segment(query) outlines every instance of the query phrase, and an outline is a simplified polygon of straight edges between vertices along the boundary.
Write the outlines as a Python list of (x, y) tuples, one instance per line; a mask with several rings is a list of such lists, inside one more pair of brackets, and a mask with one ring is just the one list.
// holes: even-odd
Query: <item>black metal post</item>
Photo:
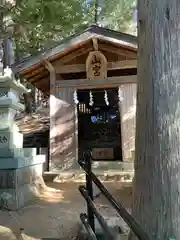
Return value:
[(91, 176), (90, 176), (92, 180), (100, 190), (103, 194), (109, 201), (114, 208), (123, 219), (133, 231), (139, 239), (140, 240), (149, 240), (149, 238), (145, 231), (141, 228), (140, 224), (132, 217), (122, 205), (119, 201), (118, 203), (117, 201), (108, 191), (100, 181), (95, 175), (95, 174), (91, 172)]
[(80, 218), (88, 234), (88, 239), (91, 240), (97, 240), (96, 236), (89, 224), (88, 220), (88, 216), (84, 213), (82, 213), (81, 215), (80, 213)]
[[(91, 154), (88, 150), (88, 152), (86, 152), (85, 157), (85, 164), (87, 172), (86, 173), (86, 187), (88, 194), (92, 201), (93, 201), (93, 183), (91, 177), (92, 166), (91, 159)], [(93, 231), (95, 232), (95, 225), (94, 218), (94, 214), (92, 210), (89, 206), (87, 203), (87, 205), (88, 221)]]
[(91, 163), (92, 159), (90, 153), (84, 155), (84, 162), (78, 161), (81, 167), (85, 170), (86, 174), (86, 189), (84, 186), (80, 186), (79, 189), (81, 193), (86, 200), (87, 201), (88, 217), (88, 221), (94, 233), (94, 217), (95, 215), (100, 224), (105, 231), (106, 232), (106, 236), (109, 236), (108, 240), (109, 239), (113, 239), (112, 233), (110, 232), (109, 231), (105, 221), (104, 220), (97, 210), (93, 201), (93, 191), (92, 184), (95, 183), (96, 185), (103, 194), (109, 201), (114, 208), (123, 219), (129, 226), (131, 229), (139, 239), (140, 240), (149, 240), (148, 236), (144, 230), (140, 225), (127, 211), (121, 204), (121, 203), (116, 200), (108, 191), (96, 176), (91, 170)]
[[(122, 203), (118, 202), (117, 201), (108, 191), (100, 181), (95, 175), (95, 174), (91, 172), (90, 175), (91, 175), (90, 178), (92, 182), (94, 182), (99, 189), (103, 194), (109, 201), (114, 208), (115, 208), (118, 213), (129, 226), (133, 231), (137, 237), (141, 240), (149, 240), (149, 238), (145, 231), (144, 230), (136, 220), (136, 219), (133, 218), (121, 204)], [(87, 167), (86, 169), (80, 161), (79, 163), (80, 165), (86, 172), (87, 174)]]
[(93, 212), (102, 228), (105, 232), (106, 236), (108, 240), (111, 239), (115, 239), (115, 237), (113, 233), (109, 227), (103, 216), (99, 213), (95, 205), (88, 195), (87, 190), (84, 186), (80, 186), (79, 189), (80, 192), (87, 202), (87, 203), (91, 209), (92, 213)]

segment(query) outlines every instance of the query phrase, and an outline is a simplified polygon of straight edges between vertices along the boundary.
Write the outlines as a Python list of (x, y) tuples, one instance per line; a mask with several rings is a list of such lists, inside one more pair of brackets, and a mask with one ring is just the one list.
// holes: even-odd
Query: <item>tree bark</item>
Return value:
[(136, 148), (135, 167), (135, 174), (133, 186), (133, 197), (132, 214), (139, 222), (148, 234), (150, 239), (157, 239), (164, 240), (173, 237), (180, 240), (180, 125), (180, 28), (180, 0), (139, 0), (138, 5), (138, 34), (139, 38), (138, 55), (138, 75), (137, 98)]

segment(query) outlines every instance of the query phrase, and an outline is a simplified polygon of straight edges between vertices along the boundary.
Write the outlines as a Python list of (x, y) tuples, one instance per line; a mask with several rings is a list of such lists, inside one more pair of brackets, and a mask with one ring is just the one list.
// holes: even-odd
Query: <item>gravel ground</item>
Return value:
[[(78, 190), (79, 183), (75, 182), (55, 183), (47, 183), (47, 187), (45, 187), (44, 191), (40, 193), (39, 198), (35, 201), (17, 212), (13, 211), (14, 212), (1, 211), (0, 216), (0, 240), (31, 240), (60, 239), (62, 240), (75, 239), (80, 228), (79, 214), (82, 212), (86, 212), (86, 207), (85, 202), (79, 193)], [(105, 183), (110, 192), (130, 211), (132, 195), (131, 190), (131, 183), (109, 182), (110, 183)], [(125, 231), (129, 231), (126, 225), (109, 204), (104, 197), (101, 196), (95, 201), (98, 208), (104, 217), (108, 219), (112, 219), (117, 225), (121, 225)]]

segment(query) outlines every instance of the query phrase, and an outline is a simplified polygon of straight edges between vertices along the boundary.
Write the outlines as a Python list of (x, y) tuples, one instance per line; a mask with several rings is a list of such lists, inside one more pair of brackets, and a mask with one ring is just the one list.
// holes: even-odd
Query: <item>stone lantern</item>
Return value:
[(22, 207), (35, 197), (35, 194), (37, 186), (36, 182), (42, 178), (42, 165), (45, 160), (45, 156), (41, 155), (36, 155), (36, 148), (29, 148), (27, 149), (23, 148), (23, 134), (20, 133), (18, 127), (15, 122), (15, 117), (16, 111), (25, 109), (23, 105), (19, 102), (19, 98), (20, 94), (29, 92), (20, 82), (16, 81), (12, 73), (11, 69), (6, 68), (3, 75), (0, 78), (0, 207), (9, 209), (14, 210), (18, 209)]

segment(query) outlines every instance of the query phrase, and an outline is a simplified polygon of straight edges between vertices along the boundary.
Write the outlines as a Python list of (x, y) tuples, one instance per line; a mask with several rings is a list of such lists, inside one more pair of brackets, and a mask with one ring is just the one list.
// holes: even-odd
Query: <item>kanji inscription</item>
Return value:
[(106, 79), (107, 77), (107, 61), (104, 55), (99, 51), (92, 51), (94, 52), (90, 52), (88, 57), (86, 61), (86, 66), (87, 78), (90, 79), (94, 80), (97, 79)]
[(6, 143), (8, 140), (6, 136), (0, 136), (0, 143)]

